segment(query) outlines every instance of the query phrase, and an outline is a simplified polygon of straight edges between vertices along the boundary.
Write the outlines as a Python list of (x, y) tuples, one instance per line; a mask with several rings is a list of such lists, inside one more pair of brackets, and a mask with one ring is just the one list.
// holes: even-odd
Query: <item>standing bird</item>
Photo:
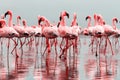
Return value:
[[(72, 31), (73, 29), (73, 27), (70, 27), (66, 26), (66, 24), (64, 18), (66, 15), (69, 19), (69, 15), (66, 11), (62, 11), (59, 18), (60, 18), (59, 26), (58, 27), (58, 31), (61, 38), (62, 36), (62, 40), (60, 44), (60, 49), (61, 47), (62, 52), (59, 57), (61, 58), (65, 51), (65, 56), (64, 57), (66, 60), (67, 54), (67, 50), (71, 45), (72, 44), (68, 45), (68, 40), (75, 39), (78, 35), (78, 33), (76, 37), (76, 33), (75, 35)], [(64, 39), (66, 40), (66, 44), (64, 48), (63, 49), (62, 51), (62, 46), (61, 46)]]
[[(10, 38), (9, 40), (8, 38), (8, 43), (8, 47), (10, 44), (10, 40), (11, 39), (13, 40), (15, 45), (12, 51), (15, 49), (16, 49), (17, 45), (18, 45), (16, 41), (16, 40), (12, 39), (13, 37), (19, 37), (19, 33), (13, 28), (12, 18), (12, 14), (13, 15), (11, 10), (8, 10), (4, 15), (5, 19), (7, 15), (9, 15), (8, 26), (7, 28), (9, 33), (11, 33), (13, 34), (10, 34)], [(18, 57), (18, 54), (16, 52), (16, 57)]]
[(50, 51), (51, 47), (51, 46), (49, 42), (49, 39), (54, 39), (55, 47), (56, 54), (57, 56), (57, 52), (56, 49), (57, 51), (56, 46), (56, 42), (57, 40), (56, 39), (59, 35), (57, 26), (52, 26), (49, 21), (50, 20), (48, 20), (43, 16), (41, 16), (39, 20), (39, 25), (43, 20), (44, 25), (42, 27), (42, 36), (43, 34), (46, 39), (46, 48), (43, 54), (43, 56), (47, 48), (48, 54), (51, 50)]
[(114, 50), (113, 52), (111, 41), (109, 39), (110, 36), (116, 34), (116, 30), (114, 30), (112, 26), (104, 24), (105, 23), (102, 16), (100, 15), (98, 15), (99, 21), (100, 19), (100, 24), (103, 26), (104, 30), (104, 34), (106, 41), (104, 52), (105, 55), (106, 52), (107, 42), (109, 42), (111, 48), (112, 54), (113, 56), (114, 54)]

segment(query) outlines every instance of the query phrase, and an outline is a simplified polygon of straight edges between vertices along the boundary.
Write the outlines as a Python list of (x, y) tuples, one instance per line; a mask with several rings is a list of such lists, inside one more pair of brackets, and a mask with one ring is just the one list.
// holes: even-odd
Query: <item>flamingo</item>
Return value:
[(25, 31), (27, 31), (29, 35), (29, 37), (33, 36), (35, 33), (34, 28), (27, 25), (27, 22), (24, 18), (22, 21)]
[[(73, 15), (73, 19), (71, 23), (71, 27), (73, 27), (72, 31), (73, 31), (74, 34), (76, 34), (76, 38), (74, 40), (73, 44), (73, 48), (75, 48), (75, 46), (77, 50), (77, 45), (77, 44), (79, 40), (78, 39), (79, 36), (81, 32), (81, 28), (82, 27), (78, 26), (77, 20), (76, 22), (77, 16), (77, 14), (75, 12)], [(76, 52), (77, 52), (77, 51), (76, 50)]]
[(104, 30), (104, 35), (106, 39), (105, 49), (104, 50), (104, 55), (106, 52), (107, 40), (109, 43), (111, 48), (112, 54), (113, 56), (114, 54), (111, 43), (108, 37), (111, 37), (109, 36), (113, 35), (117, 33), (116, 30), (113, 29), (113, 26), (108, 25), (104, 24), (104, 21), (102, 16), (100, 15), (98, 15), (99, 21), (100, 19), (100, 24), (103, 26)]
[(45, 25), (43, 26), (42, 27), (42, 34), (45, 36), (46, 40), (46, 45), (47, 45), (45, 50), (43, 54), (44, 54), (47, 48), (48, 54), (50, 51), (51, 45), (50, 47), (49, 39), (54, 39), (55, 43), (55, 48), (56, 54), (57, 56), (56, 46), (56, 42), (57, 40), (56, 39), (58, 36), (59, 35), (57, 26), (52, 26), (49, 21), (50, 20), (48, 20), (43, 16), (41, 16), (39, 20), (40, 24), (42, 20), (43, 22), (44, 20)]
[(74, 30), (73, 27), (70, 27), (66, 26), (64, 18), (66, 15), (69, 19), (69, 15), (66, 11), (62, 11), (60, 15), (60, 20), (58, 28), (58, 31), (61, 38), (62, 36), (62, 42), (61, 40), (60, 48), (62, 49), (61, 45), (65, 37), (66, 41), (66, 46), (64, 47), (62, 52), (59, 57), (62, 58), (60, 57), (64, 54), (64, 50), (66, 53), (64, 58), (66, 59), (67, 51), (67, 50), (71, 45), (72, 44), (68, 45), (68, 40), (74, 39), (78, 37), (78, 34), (74, 34), (73, 31)]
[(30, 42), (29, 40), (28, 43), (26, 45), (30, 44), (29, 45), (29, 51), (31, 49), (33, 40), (34, 40), (33, 37), (35, 34), (35, 29), (32, 27), (27, 25), (27, 22), (24, 18), (22, 21), (25, 31), (29, 33), (28, 34), (30, 35), (26, 36), (30, 38)]
[(118, 20), (115, 16), (112, 20), (112, 25), (114, 30), (116, 30), (116, 34), (113, 35), (113, 36), (115, 39), (115, 48), (117, 43), (118, 43), (118, 39), (120, 36), (120, 31), (116, 26), (115, 22), (118, 23)]
[[(36, 53), (38, 53), (39, 38), (42, 36), (42, 27), (41, 27), (39, 22), (40, 16), (39, 14), (37, 17), (38, 21), (38, 25), (34, 25), (30, 27), (34, 28), (35, 34), (34, 33), (35, 39), (35, 43), (36, 49)], [(38, 38), (38, 42), (37, 40)]]
[(17, 16), (17, 25), (13, 26), (13, 27), (19, 34), (20, 35), (19, 38), (26, 37), (29, 35), (27, 31), (25, 30), (23, 26), (20, 26), (20, 21), (18, 21), (22, 19), (21, 18), (20, 16)]
[[(15, 47), (19, 44), (17, 44), (16, 40), (12, 39), (14, 37), (19, 37), (19, 33), (13, 28), (12, 19), (12, 12), (13, 11), (9, 10), (4, 14), (5, 18), (8, 14), (9, 15), (8, 26), (10, 27), (5, 27), (4, 30), (5, 28), (9, 30), (7, 30), (10, 34), (9, 33), (10, 37), (7, 38), (10, 38), (14, 41), (15, 45), (13, 49), (13, 50), (17, 48)], [(9, 43), (10, 43), (10, 39), (8, 39), (8, 43)], [(18, 57), (18, 56), (16, 52), (16, 57)], [(10, 44), (7, 45), (9, 46)], [(8, 48), (9, 48), (9, 47), (8, 47)]]
[(86, 19), (87, 21), (89, 19), (88, 23), (87, 28), (84, 28), (82, 32), (84, 35), (91, 35), (92, 37), (93, 33), (92, 35), (93, 29), (95, 27), (91, 26), (91, 16), (87, 16)]
[(5, 15), (5, 19), (7, 15), (11, 16), (9, 18), (8, 24), (9, 28), (9, 30), (14, 32), (13, 34), (12, 32), (12, 37), (18, 37), (19, 36), (19, 32), (18, 34), (14, 28), (13, 29), (12, 18), (12, 12), (13, 11), (9, 10), (5, 13), (4, 17)]

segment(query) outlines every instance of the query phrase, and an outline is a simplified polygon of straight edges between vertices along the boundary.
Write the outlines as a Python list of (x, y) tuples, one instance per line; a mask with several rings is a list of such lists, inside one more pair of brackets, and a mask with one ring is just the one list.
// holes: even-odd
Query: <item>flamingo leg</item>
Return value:
[(7, 49), (8, 47), (7, 54), (7, 60), (8, 70), (8, 74), (9, 72), (9, 51), (10, 41), (10, 37), (8, 40)]
[(62, 44), (64, 40), (64, 38), (62, 38), (62, 40), (60, 44), (60, 52), (62, 49)]
[[(12, 51), (11, 52), (12, 54), (13, 52), (16, 48), (18, 44), (19, 43), (15, 42), (17, 41), (12, 38), (13, 41), (15, 45)], [(15, 53), (17, 58), (18, 57), (19, 57), (16, 51)]]
[(107, 39), (105, 39), (105, 43), (104, 54), (105, 56), (106, 52), (107, 42)]
[(43, 40), (43, 36), (41, 39), (41, 45), (40, 50), (42, 54), (42, 50)]
[(22, 48), (26, 41), (26, 36), (23, 42), (22, 41), (20, 38), (20, 44), (21, 44), (20, 48)]
[(0, 38), (1, 44), (1, 54), (3, 54), (3, 43), (2, 38)]
[(55, 51), (57, 57), (57, 38), (55, 38)]
[(47, 49), (48, 53), (51, 51), (50, 48), (49, 40), (50, 39), (46, 38), (46, 47), (42, 55), (44, 56), (44, 55)]
[(114, 51), (113, 51), (111, 42), (108, 37), (107, 39), (109, 42), (111, 48), (112, 54), (113, 55), (114, 55)]
[(22, 56), (23, 54), (23, 43), (21, 39), (18, 40), (20, 40), (21, 50)]
[[(66, 39), (66, 44), (62, 51), (62, 52), (59, 57), (59, 58), (63, 57), (61, 56), (64, 55), (64, 52), (68, 52), (66, 51), (71, 45), (72, 47), (73, 43), (68, 45), (68, 39)], [(66, 58), (66, 54), (68, 53), (65, 53), (65, 58)]]
[(38, 37), (35, 37), (35, 41), (36, 53), (38, 53), (38, 44), (36, 38)]

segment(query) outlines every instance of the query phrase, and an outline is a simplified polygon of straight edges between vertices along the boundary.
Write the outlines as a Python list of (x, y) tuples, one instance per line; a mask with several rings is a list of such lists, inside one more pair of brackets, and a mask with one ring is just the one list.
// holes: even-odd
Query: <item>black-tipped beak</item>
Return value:
[(43, 21), (41, 17), (38, 21), (39, 26), (42, 21)]
[(0, 21), (0, 29), (2, 27), (2, 23)]
[(118, 23), (118, 19), (116, 17), (115, 19), (116, 23)]
[(25, 21), (23, 21), (23, 25), (25, 25)]
[(60, 23), (61, 22), (58, 22), (57, 27), (59, 27)]
[(19, 16), (20, 21), (21, 19), (21, 17)]
[(66, 15), (68, 19), (69, 17), (69, 15), (66, 11)]
[(106, 24), (104, 20), (103, 25), (105, 25)]
[(88, 15), (85, 19), (87, 22), (87, 20), (89, 17)]
[(10, 13), (6, 12), (4, 17), (6, 18), (6, 16)]
[(59, 18), (60, 22), (62, 19), (61, 15)]

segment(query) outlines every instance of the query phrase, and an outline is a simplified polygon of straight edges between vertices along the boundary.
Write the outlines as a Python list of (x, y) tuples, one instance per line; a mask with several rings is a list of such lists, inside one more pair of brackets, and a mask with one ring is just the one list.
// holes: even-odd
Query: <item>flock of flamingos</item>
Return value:
[[(92, 17), (87, 15), (86, 20), (88, 23), (87, 27), (83, 28), (77, 24), (77, 16), (75, 12), (73, 15), (73, 19), (70, 26), (67, 26), (65, 22), (65, 17), (69, 18), (69, 15), (67, 11), (62, 11), (60, 14), (59, 18), (59, 22), (56, 24), (52, 24), (46, 17), (42, 16), (38, 16), (38, 25), (28, 26), (26, 20), (24, 19), (22, 20), (22, 24), (20, 24), (21, 17), (19, 15), (17, 18), (17, 23), (15, 24), (13, 24), (12, 17), (13, 19), (13, 14), (11, 10), (9, 10), (3, 15), (1, 15), (0, 24), (0, 30), (1, 48), (2, 46), (2, 40), (7, 38), (8, 41), (7, 46), (8, 51), (9, 51), (10, 45), (10, 41), (12, 41), (14, 42), (14, 46), (11, 52), (12, 53), (17, 50), (16, 49), (19, 44), (20, 46), (21, 52), (23, 49), (23, 47), (25, 44), (31, 47), (33, 42), (35, 42), (36, 49), (39, 44), (39, 38), (43, 38), (44, 38), (45, 41), (46, 47), (42, 55), (44, 55), (45, 52), (48, 56), (51, 51), (51, 47), (54, 46), (55, 48), (56, 54), (57, 55), (58, 55), (57, 52), (59, 50), (56, 46), (60, 45), (58, 46), (60, 47), (60, 51), (59, 58), (64, 59), (68, 58), (67, 57), (67, 52), (70, 47), (73, 46), (73, 50), (75, 54), (76, 53), (78, 52), (78, 45), (80, 45), (79, 40), (80, 42), (80, 38), (79, 38), (81, 35), (90, 36), (91, 40), (90, 45), (88, 45), (92, 47), (96, 46), (95, 52), (96, 50), (95, 56), (101, 55), (97, 52), (102, 50), (99, 48), (103, 47), (101, 48), (105, 47), (104, 48), (103, 52), (105, 56), (106, 54), (106, 48), (109, 44), (111, 49), (111, 54), (114, 55), (115, 53), (112, 46), (110, 38), (111, 37), (115, 39), (114, 42), (116, 46), (118, 42), (118, 38), (120, 35), (120, 31), (118, 28), (117, 30), (116, 23), (118, 22), (117, 18), (113, 18), (112, 21), (112, 25), (110, 25), (106, 24), (104, 19), (103, 19), (102, 15), (98, 14), (95, 14), (93, 15), (94, 25), (92, 25)], [(5, 19), (7, 15), (9, 15), (9, 16), (7, 23)], [(16, 51), (15, 54), (16, 55), (14, 56), (19, 57), (19, 53), (18, 55)], [(58, 40), (61, 40), (59, 45)], [(41, 42), (44, 42), (43, 39), (42, 40)], [(57, 38), (60, 37), (61, 39)]]
[[(59, 20), (57, 23), (53, 23), (49, 21), (46, 17), (42, 16), (39, 16), (37, 17), (38, 21), (37, 25), (28, 26), (27, 23), (28, 22), (24, 19), (23, 18), (21, 22), (21, 17), (19, 16), (17, 16), (17, 23), (13, 22), (13, 14), (11, 10), (8, 10), (7, 12), (2, 15), (1, 14), (0, 23), (0, 45), (1, 55), (3, 52), (3, 45), (6, 44), (5, 46), (7, 50), (7, 54), (8, 70), (9, 68), (9, 53), (11, 53), (16, 59), (16, 63), (18, 58), (23, 56), (25, 48), (28, 47), (30, 51), (34, 50), (32, 48), (33, 46), (37, 54), (40, 50), (41, 60), (44, 56), (46, 60), (46, 69), (49, 74), (49, 67), (50, 55), (55, 56), (60, 58), (60, 60), (65, 61), (66, 70), (67, 76), (68, 74), (68, 66), (69, 68), (67, 61), (69, 61), (69, 64), (72, 60), (73, 62), (73, 66), (77, 68), (77, 57), (79, 52), (82, 45), (83, 44), (85, 45), (85, 43), (82, 43), (81, 45), (81, 38), (84, 37), (84, 38), (88, 37), (90, 42), (89, 45), (91, 53), (95, 56), (98, 62), (97, 67), (101, 66), (101, 55), (105, 56), (107, 62), (107, 56), (110, 55), (110, 56), (116, 54), (116, 48), (119, 48), (119, 42), (120, 30), (116, 27), (116, 23), (118, 23), (118, 20), (115, 16), (112, 20), (112, 25), (108, 25), (104, 19), (101, 14), (94, 14), (93, 17), (89, 15), (85, 17), (86, 22), (88, 23), (86, 27), (79, 26), (77, 22), (77, 15), (75, 12), (73, 15), (73, 19), (71, 22), (70, 26), (67, 26), (66, 21), (65, 19), (69, 18), (69, 14), (67, 11), (63, 11), (60, 13)], [(107, 63), (106, 61), (106, 66), (107, 66), (110, 60)], [(19, 53), (18, 54), (18, 49), (21, 52)], [(53, 55), (53, 50), (56, 53), (54, 54)], [(99, 67), (98, 70), (102, 72)], [(90, 61), (89, 64), (91, 65)], [(72, 58), (70, 57), (71, 55), (72, 57)], [(110, 52), (107, 51), (109, 50)], [(107, 68), (106, 71), (107, 73)], [(22, 21), (22, 25), (21, 23)], [(6, 46), (7, 44), (7, 48)], [(48, 66), (48, 70), (47, 68)]]

